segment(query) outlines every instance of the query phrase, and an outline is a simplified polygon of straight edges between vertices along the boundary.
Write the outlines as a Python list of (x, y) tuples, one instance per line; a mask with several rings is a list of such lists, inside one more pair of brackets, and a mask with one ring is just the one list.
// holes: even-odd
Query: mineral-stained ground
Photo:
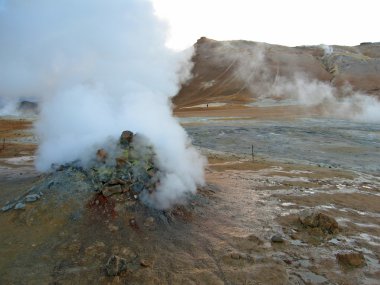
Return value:
[(0, 226), (0, 284), (377, 284), (380, 279), (380, 170), (379, 166), (380, 128), (376, 125), (327, 120), (322, 122), (311, 118), (284, 120), (282, 115), (268, 119), (238, 119), (234, 116), (213, 118), (203, 115), (199, 109), (196, 117), (180, 119), (193, 142), (208, 159), (209, 163), (206, 169), (206, 185), (199, 188), (197, 194), (189, 197), (187, 204), (176, 206), (168, 210), (157, 210), (147, 206), (140, 198), (143, 190), (148, 196), (159, 182), (152, 149), (145, 143), (137, 152), (134, 146), (121, 147), (113, 158), (106, 149), (95, 154), (91, 167), (83, 168), (73, 163), (57, 167), (50, 173), (42, 174), (35, 171), (33, 164), (37, 142), (31, 131), (31, 121), (15, 119), (1, 119), (0, 164)]

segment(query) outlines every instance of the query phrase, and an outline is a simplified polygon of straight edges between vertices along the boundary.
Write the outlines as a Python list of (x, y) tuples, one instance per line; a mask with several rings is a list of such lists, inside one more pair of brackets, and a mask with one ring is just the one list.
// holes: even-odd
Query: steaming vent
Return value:
[(79, 170), (86, 175), (93, 190), (106, 198), (113, 195), (125, 195), (126, 200), (138, 200), (143, 203), (154, 207), (151, 196), (157, 193), (157, 189), (160, 184), (160, 177), (162, 173), (157, 165), (157, 160), (153, 145), (149, 143), (148, 139), (141, 135), (128, 131), (123, 131), (118, 142), (115, 141), (103, 148), (98, 149), (89, 163), (84, 167), (80, 166), (83, 165), (79, 160), (59, 166), (55, 165), (51, 166), (57, 171), (75, 171)]
[[(119, 139), (109, 142), (103, 147), (94, 152), (90, 160), (85, 163), (79, 159), (65, 164), (52, 164), (50, 173), (45, 176), (39, 183), (31, 188), (22, 196), (13, 201), (8, 203), (1, 208), (3, 212), (24, 207), (29, 203), (41, 199), (46, 195), (55, 195), (58, 204), (75, 197), (78, 209), (84, 209), (85, 201), (90, 199), (87, 206), (106, 216), (113, 215), (116, 201), (125, 205), (137, 203), (144, 207), (161, 210), (179, 206), (195, 196), (190, 192), (186, 193), (180, 192), (175, 198), (170, 198), (167, 191), (173, 192), (170, 187), (174, 184), (170, 181), (165, 183), (169, 175), (168, 170), (161, 166), (158, 156), (148, 138), (130, 131), (123, 131)], [(167, 203), (161, 201), (168, 201)]]

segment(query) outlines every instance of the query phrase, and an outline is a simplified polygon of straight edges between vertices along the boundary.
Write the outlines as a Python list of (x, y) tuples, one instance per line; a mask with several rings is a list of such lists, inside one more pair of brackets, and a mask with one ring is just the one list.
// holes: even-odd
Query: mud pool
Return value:
[[(332, 119), (303, 119), (292, 121), (283, 121), (241, 120), (234, 118), (227, 120), (220, 118), (190, 118), (181, 120), (185, 125), (186, 129), (192, 138), (195, 145), (224, 152), (250, 155), (253, 147), (254, 154), (268, 159), (318, 165), (324, 167), (340, 168), (371, 173), (380, 173), (380, 125), (375, 123), (365, 123)], [(199, 124), (195, 126), (186, 126), (186, 123)]]

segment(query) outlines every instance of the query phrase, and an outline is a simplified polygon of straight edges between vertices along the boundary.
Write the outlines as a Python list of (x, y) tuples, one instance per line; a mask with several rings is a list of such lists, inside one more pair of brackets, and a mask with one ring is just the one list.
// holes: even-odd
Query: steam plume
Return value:
[(158, 208), (165, 208), (182, 200), (187, 193), (196, 191), (197, 184), (203, 184), (204, 160), (190, 144), (189, 137), (172, 116), (169, 98), (176, 94), (181, 80), (188, 78), (190, 67), (189, 61), (192, 51), (177, 53), (165, 48), (166, 24), (156, 19), (150, 2), (143, 0), (116, 0), (111, 2), (98, 0), (76, 1), (47, 1), (43, 0), (29, 1), (19, 0), (15, 1), (4, 1), (0, 13), (0, 93), (4, 100), (14, 101), (18, 98), (28, 97), (40, 101), (41, 111), (36, 127), (40, 140), (36, 165), (39, 170), (47, 171), (52, 163), (64, 163), (80, 158), (85, 161), (91, 153), (109, 137), (117, 137), (125, 129), (140, 133), (149, 139), (154, 146), (163, 175), (160, 186), (151, 202)]
[[(244, 84), (243, 88), (249, 89), (258, 99), (267, 98), (291, 99), (303, 106), (318, 106), (324, 111), (324, 115), (340, 118), (351, 119), (359, 121), (376, 122), (380, 122), (380, 101), (374, 97), (363, 92), (353, 90), (351, 86), (347, 84), (342, 87), (336, 87), (327, 82), (320, 81), (312, 78), (303, 72), (297, 72), (289, 76), (280, 75), (274, 70), (269, 67), (267, 53), (267, 45), (263, 43), (256, 43), (249, 46), (246, 46), (237, 42), (227, 42), (220, 46), (217, 51), (219, 61), (221, 57), (225, 61), (233, 63), (235, 67), (234, 72), (236, 77), (240, 79)], [(325, 56), (330, 56), (333, 52), (333, 47), (321, 45)]]

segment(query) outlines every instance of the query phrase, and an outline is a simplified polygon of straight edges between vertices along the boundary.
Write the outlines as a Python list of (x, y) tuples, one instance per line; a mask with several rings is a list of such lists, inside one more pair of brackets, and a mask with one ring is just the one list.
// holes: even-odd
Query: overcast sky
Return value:
[(300, 45), (334, 44), (347, 45), (356, 45), (362, 42), (380, 42), (380, 22), (379, 18), (380, 0), (320, 0), (316, 1), (298, 0), (194, 0), (152, 0), (158, 16), (166, 19), (170, 27), (170, 33), (168, 37), (168, 46), (177, 49), (183, 49), (193, 44), (199, 37), (204, 36), (218, 40), (224, 40), (241, 39), (293, 46)]

